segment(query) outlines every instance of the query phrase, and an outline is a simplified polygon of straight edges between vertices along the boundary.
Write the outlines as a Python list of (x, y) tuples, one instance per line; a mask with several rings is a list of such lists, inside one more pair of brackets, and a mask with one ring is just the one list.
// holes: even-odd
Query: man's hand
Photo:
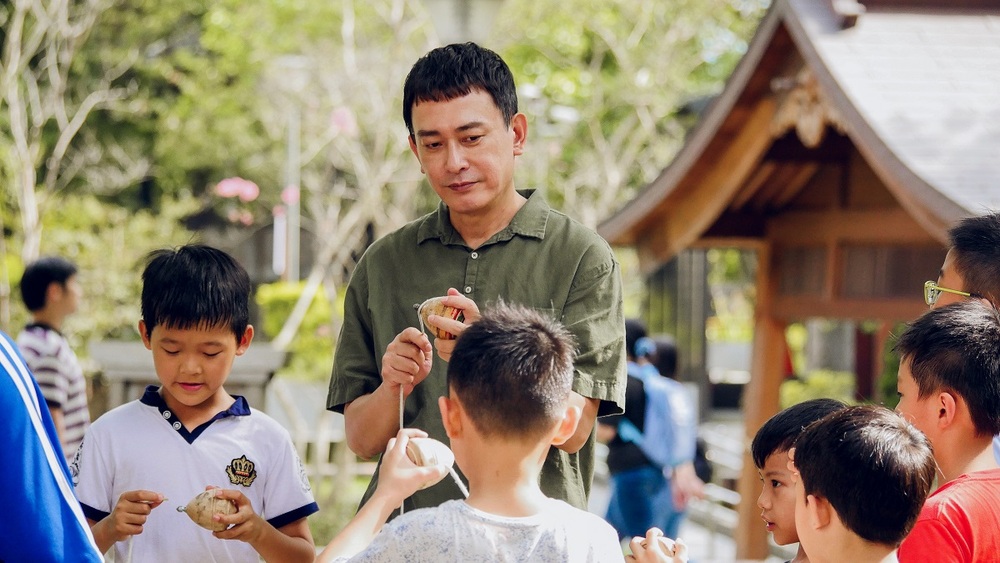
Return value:
[(416, 328), (408, 327), (398, 334), (387, 347), (382, 359), (382, 379), (397, 396), (401, 387), (406, 395), (410, 394), (415, 386), (425, 379), (430, 371), (432, 364), (433, 349), (426, 335)]
[(446, 305), (461, 310), (464, 321), (459, 321), (439, 315), (429, 315), (428, 323), (451, 334), (455, 335), (456, 339), (443, 339), (435, 338), (434, 347), (442, 360), (449, 361), (455, 347), (457, 337), (462, 334), (469, 325), (479, 320), (481, 314), (475, 302), (464, 296), (456, 288), (450, 288), (442, 302)]

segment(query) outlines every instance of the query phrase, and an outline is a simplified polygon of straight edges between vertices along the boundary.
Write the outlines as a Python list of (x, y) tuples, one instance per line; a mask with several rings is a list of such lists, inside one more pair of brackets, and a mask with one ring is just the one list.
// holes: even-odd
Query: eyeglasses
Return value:
[(942, 293), (945, 292), (965, 297), (980, 297), (977, 294), (968, 292), (961, 291), (940, 286), (935, 281), (926, 281), (924, 284), (924, 295), (925, 303), (929, 306), (933, 306), (937, 301)]

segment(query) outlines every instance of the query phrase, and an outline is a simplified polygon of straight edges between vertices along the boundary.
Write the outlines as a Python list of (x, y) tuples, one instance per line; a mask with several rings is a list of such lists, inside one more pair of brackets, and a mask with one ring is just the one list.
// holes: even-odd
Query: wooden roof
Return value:
[[(775, 0), (745, 54), (720, 95), (711, 104), (671, 164), (632, 201), (599, 226), (599, 232), (613, 244), (642, 246), (655, 239), (655, 253), (644, 260), (658, 263), (698, 241), (711, 228), (719, 231), (720, 217), (736, 217), (752, 195), (758, 209), (781, 209), (809, 179), (825, 155), (851, 145), (910, 219), (924, 231), (921, 235), (944, 244), (949, 226), (959, 218), (1000, 208), (1000, 0), (868, 0), (856, 18), (850, 12), (851, 0)], [(782, 132), (773, 128), (789, 105), (775, 94), (790, 87), (818, 98), (816, 119), (797, 118), (800, 138), (820, 128), (812, 159), (778, 169), (764, 157), (782, 149)], [(795, 53), (802, 69), (789, 68), (789, 53)], [(762, 191), (753, 186), (766, 181), (771, 188)]]

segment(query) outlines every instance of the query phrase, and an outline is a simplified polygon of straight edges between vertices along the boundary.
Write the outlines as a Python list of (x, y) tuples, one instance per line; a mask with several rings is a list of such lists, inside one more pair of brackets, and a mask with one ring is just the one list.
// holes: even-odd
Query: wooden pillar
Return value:
[(766, 532), (756, 501), (760, 491), (759, 477), (750, 454), (749, 446), (758, 428), (778, 411), (779, 400), (778, 391), (784, 375), (783, 370), (786, 345), (784, 333), (785, 323), (774, 316), (771, 307), (777, 288), (777, 279), (774, 273), (772, 252), (769, 244), (763, 244), (758, 248), (757, 299), (756, 305), (751, 378), (744, 391), (743, 407), (746, 448), (743, 457), (743, 466), (738, 486), (740, 501), (738, 508), (738, 520), (735, 536), (737, 560), (764, 560), (768, 555), (768, 546)]

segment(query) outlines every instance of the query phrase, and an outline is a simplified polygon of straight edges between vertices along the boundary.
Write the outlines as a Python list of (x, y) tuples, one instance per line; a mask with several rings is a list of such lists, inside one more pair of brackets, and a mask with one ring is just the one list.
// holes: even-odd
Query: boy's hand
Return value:
[(411, 438), (422, 438), (427, 437), (427, 433), (417, 429), (401, 429), (394, 438), (390, 439), (379, 470), (379, 478), (375, 494), (385, 499), (391, 505), (398, 505), (405, 499), (421, 488), (437, 483), (448, 474), (448, 468), (442, 465), (422, 467), (415, 464), (409, 458), (406, 453), (406, 446)]
[(435, 338), (434, 347), (442, 360), (449, 361), (455, 347), (457, 337), (463, 333), (467, 326), (478, 320), (482, 316), (474, 301), (464, 296), (455, 288), (449, 288), (443, 304), (462, 310), (463, 321), (454, 320), (448, 317), (437, 315), (428, 316), (428, 322), (436, 327), (449, 333), (455, 335), (455, 339), (443, 339)]
[(625, 557), (628, 563), (684, 563), (688, 561), (687, 547), (681, 539), (674, 540), (664, 537), (662, 531), (654, 527), (648, 530), (645, 537), (634, 536), (629, 544), (632, 554)]
[(216, 497), (230, 500), (237, 508), (237, 512), (230, 515), (219, 514), (213, 515), (213, 520), (228, 525), (228, 529), (212, 533), (217, 539), (233, 539), (252, 544), (261, 538), (265, 531), (270, 525), (254, 511), (250, 501), (243, 493), (238, 490), (230, 489), (214, 488)]
[(160, 505), (165, 499), (161, 494), (146, 490), (134, 490), (122, 493), (110, 515), (104, 520), (108, 522), (110, 535), (114, 542), (122, 541), (130, 536), (142, 533), (144, 524), (152, 510)]
[(398, 395), (401, 386), (407, 396), (416, 385), (425, 379), (430, 371), (432, 363), (433, 349), (427, 336), (418, 329), (413, 327), (408, 327), (398, 334), (387, 347), (382, 359), (382, 378), (384, 383), (388, 384), (394, 395)]

